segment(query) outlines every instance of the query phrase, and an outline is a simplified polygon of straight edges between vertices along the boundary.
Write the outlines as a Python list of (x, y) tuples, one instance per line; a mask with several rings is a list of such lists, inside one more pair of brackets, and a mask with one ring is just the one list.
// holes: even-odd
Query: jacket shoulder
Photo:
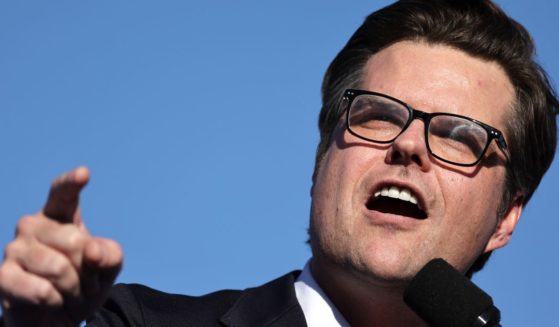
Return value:
[(117, 284), (112, 289), (106, 302), (88, 323), (88, 326), (181, 326), (220, 326), (219, 319), (233, 304), (242, 292), (238, 290), (223, 290), (200, 296), (191, 296), (166, 293), (138, 284)]
[(304, 315), (297, 301), (293, 285), (294, 281), (300, 272), (295, 271), (260, 286), (243, 290), (223, 290), (201, 296), (189, 296), (162, 292), (140, 284), (118, 284), (113, 287), (107, 300), (102, 307), (88, 322), (88, 326), (96, 327), (161, 326), (169, 327), (178, 326), (201, 326), (205, 327), (218, 326), (282, 327), (287, 326), (291, 327), (306, 326)]

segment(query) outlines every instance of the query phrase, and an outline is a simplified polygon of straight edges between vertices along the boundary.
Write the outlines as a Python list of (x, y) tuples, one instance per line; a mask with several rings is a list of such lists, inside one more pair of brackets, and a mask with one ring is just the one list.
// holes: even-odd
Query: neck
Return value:
[(352, 327), (371, 326), (392, 326), (396, 327), (427, 326), (403, 301), (404, 283), (385, 282), (376, 282), (356, 277), (355, 274), (333, 265), (329, 266), (314, 257), (311, 266), (311, 271), (316, 281), (336, 307)]

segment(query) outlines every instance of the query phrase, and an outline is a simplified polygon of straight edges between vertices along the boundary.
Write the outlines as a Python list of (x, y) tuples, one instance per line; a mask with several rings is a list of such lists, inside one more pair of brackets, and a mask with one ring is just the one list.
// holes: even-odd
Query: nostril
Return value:
[(422, 162), (421, 158), (416, 154), (414, 154), (411, 156), (411, 160), (418, 165), (421, 166)]
[(392, 163), (401, 163), (403, 160), (403, 155), (400, 151), (396, 150), (392, 150), (394, 151), (391, 151), (390, 158)]

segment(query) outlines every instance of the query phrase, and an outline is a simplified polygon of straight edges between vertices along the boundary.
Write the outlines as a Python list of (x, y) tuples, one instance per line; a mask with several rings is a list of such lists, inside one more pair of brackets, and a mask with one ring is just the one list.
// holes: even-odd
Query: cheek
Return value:
[(355, 222), (354, 215), (359, 208), (355, 208), (358, 204), (355, 195), (359, 186), (361, 176), (367, 167), (365, 154), (356, 147), (340, 149), (333, 144), (324, 157), (318, 170), (312, 192), (311, 218), (315, 234), (324, 242), (341, 242), (352, 239), (351, 235), (355, 232), (352, 227)]
[[(339, 137), (335, 139), (323, 157), (318, 170), (313, 187), (313, 201), (318, 201), (322, 202), (324, 199), (341, 201), (340, 203), (345, 203), (353, 193), (358, 185), (360, 177), (368, 168), (371, 164), (370, 151), (354, 144), (349, 144), (347, 133), (342, 133)], [(335, 205), (336, 201), (330, 204)]]
[(313, 213), (313, 217), (317, 219), (331, 219), (336, 215), (339, 206), (344, 204), (348, 195), (349, 184), (348, 180), (351, 176), (347, 176), (349, 172), (344, 161), (344, 153), (336, 148), (331, 148), (324, 157), (317, 173), (316, 180), (313, 186), (312, 199)]
[(476, 172), (439, 172), (439, 179), (442, 193), (447, 211), (470, 221), (495, 221), (498, 208), (501, 200), (504, 183), (504, 171), (494, 167), (490, 169), (482, 167)]
[[(461, 175), (456, 175), (441, 182), (446, 207), (445, 216), (446, 226), (442, 228), (444, 241), (451, 254), (449, 259), (453, 261), (460, 267), (467, 267), (483, 250), (490, 237), (493, 233), (497, 222), (497, 211), (500, 203), (502, 186), (502, 175), (482, 170), (473, 178)], [(464, 257), (465, 253), (471, 253), (470, 258)]]

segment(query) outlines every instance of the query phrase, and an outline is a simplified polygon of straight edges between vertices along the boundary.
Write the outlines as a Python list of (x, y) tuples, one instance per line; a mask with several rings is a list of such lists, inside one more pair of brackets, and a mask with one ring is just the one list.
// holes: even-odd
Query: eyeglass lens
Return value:
[[(430, 152), (434, 155), (444, 160), (460, 164), (470, 164), (476, 162), (483, 154), (488, 142), (488, 134), (484, 128), (476, 123), (464, 118), (447, 114), (433, 115), (427, 122), (428, 126), (426, 142)], [(355, 97), (349, 109), (348, 120), (350, 130), (359, 136), (375, 142), (391, 142), (398, 136), (407, 125), (412, 113), (405, 105), (388, 98), (370, 94), (362, 94)]]

